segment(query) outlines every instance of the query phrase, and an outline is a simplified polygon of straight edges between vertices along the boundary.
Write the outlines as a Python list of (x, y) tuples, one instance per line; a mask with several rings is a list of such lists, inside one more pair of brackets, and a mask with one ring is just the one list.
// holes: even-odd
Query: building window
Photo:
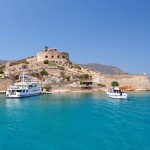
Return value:
[(45, 56), (45, 58), (48, 58), (48, 56)]
[(53, 54), (51, 57), (52, 58), (54, 58)]
[(57, 56), (57, 58), (60, 58), (60, 56)]
[(62, 56), (62, 58), (65, 58), (65, 56)]

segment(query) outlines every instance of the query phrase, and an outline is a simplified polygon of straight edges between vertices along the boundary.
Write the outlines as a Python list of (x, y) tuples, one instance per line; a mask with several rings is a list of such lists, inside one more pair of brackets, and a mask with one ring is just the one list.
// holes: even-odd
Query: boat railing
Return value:
[(19, 87), (12, 85), (11, 86), (10, 84), (9, 89), (18, 89)]
[(28, 87), (26, 86), (21, 86), (11, 85), (10, 84), (9, 89), (20, 89)]

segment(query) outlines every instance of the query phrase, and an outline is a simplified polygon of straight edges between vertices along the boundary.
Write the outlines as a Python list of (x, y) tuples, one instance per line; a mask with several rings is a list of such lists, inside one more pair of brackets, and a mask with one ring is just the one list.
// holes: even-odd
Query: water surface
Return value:
[(128, 100), (115, 100), (107, 98), (106, 93), (70, 94), (62, 94), (42, 95), (28, 98), (14, 99), (6, 99), (4, 95), (0, 95), (0, 150), (74, 150), (128, 150), (126, 149), (135, 150), (150, 150), (150, 141), (149, 143), (150, 135), (150, 92), (136, 92), (129, 94)]

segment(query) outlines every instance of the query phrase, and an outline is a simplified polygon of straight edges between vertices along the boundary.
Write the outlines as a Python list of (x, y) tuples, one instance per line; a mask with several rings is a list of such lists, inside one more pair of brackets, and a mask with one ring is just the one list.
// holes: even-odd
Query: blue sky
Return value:
[(56, 48), (60, 51), (65, 51), (70, 54), (70, 58), (73, 63), (98, 63), (116, 66), (129, 73), (146, 73), (150, 74), (150, 67), (149, 63), (150, 51), (150, 0), (23, 0), (25, 1), (17, 0), (0, 0), (0, 54), (0, 60), (14, 60), (34, 55), (46, 46)]

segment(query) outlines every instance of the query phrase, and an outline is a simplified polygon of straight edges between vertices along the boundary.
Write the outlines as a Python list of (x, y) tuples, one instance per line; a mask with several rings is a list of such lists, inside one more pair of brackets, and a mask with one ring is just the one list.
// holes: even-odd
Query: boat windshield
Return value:
[(120, 90), (114, 90), (114, 93), (122, 93), (122, 91)]
[(22, 92), (22, 90), (10, 90), (7, 92)]

